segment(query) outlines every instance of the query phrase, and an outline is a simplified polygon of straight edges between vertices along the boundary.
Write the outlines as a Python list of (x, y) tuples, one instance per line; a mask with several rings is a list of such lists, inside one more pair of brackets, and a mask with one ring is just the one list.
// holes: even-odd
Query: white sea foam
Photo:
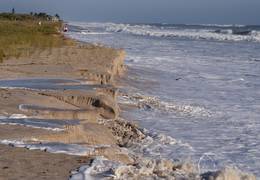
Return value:
[(42, 129), (52, 131), (56, 131), (61, 132), (59, 131), (64, 131), (64, 129), (60, 128), (43, 127), (36, 126), (32, 125), (17, 123), (11, 122), (0, 122), (0, 125), (11, 125), (18, 126), (22, 126), (38, 129)]
[(46, 151), (52, 153), (62, 153), (70, 155), (74, 155), (83, 156), (91, 154), (93, 151), (94, 153), (94, 148), (80, 145), (72, 144), (53, 143), (40, 143), (36, 142), (32, 143), (27, 143), (23, 141), (13, 140), (0, 140), (0, 143), (3, 144), (8, 145), (12, 145), (16, 147), (23, 147), (32, 150), (41, 150)]
[(27, 118), (29, 117), (23, 114), (11, 114), (13, 115), (9, 116), (9, 119), (22, 119)]
[(39, 129), (43, 129), (53, 131), (64, 131), (64, 130), (63, 126), (56, 123), (52, 121), (36, 119), (34, 119), (23, 114), (13, 114), (9, 116), (6, 116), (0, 115), (0, 124), (3, 125), (17, 125), (22, 126)]
[(153, 132), (149, 132), (148, 130), (145, 130), (145, 134), (146, 136), (145, 138), (141, 140), (141, 142), (134, 143), (130, 146), (130, 150), (132, 150), (135, 154), (139, 154), (141, 155), (145, 154), (145, 156), (150, 157), (162, 157), (166, 158), (170, 156), (170, 155), (173, 151), (172, 150), (176, 148), (181, 149), (186, 152), (193, 152), (195, 151), (193, 147), (189, 144), (181, 141), (170, 136), (165, 135), (165, 134)]
[(86, 165), (81, 167), (77, 170), (72, 172), (72, 176), (71, 176), (70, 180), (87, 180), (104, 179), (108, 178), (115, 177), (114, 173), (112, 172), (116, 169), (121, 165), (120, 163), (108, 160), (103, 157), (96, 157), (93, 161), (90, 166)]
[[(153, 25), (147, 25), (127, 24), (105, 23), (86, 23), (72, 22), (69, 24), (82, 27), (88, 29), (94, 29), (94, 31), (89, 33), (105, 34), (103, 33), (124, 33), (128, 34), (145, 36), (156, 37), (180, 38), (185, 38), (197, 40), (206, 40), (229, 41), (247, 41), (260, 42), (260, 31), (254, 30), (250, 30), (247, 34), (246, 26), (240, 25), (197, 25), (203, 27), (199, 29), (195, 28), (190, 28), (189, 26), (185, 27), (174, 26), (166, 27), (162, 26), (160, 27)], [(95, 29), (102, 29), (100, 32), (95, 32)], [(241, 30), (238, 28), (245, 28), (245, 30)], [(85, 33), (89, 32), (82, 33), (88, 35)]]
[(87, 32), (84, 31), (80, 32), (81, 34), (86, 35), (106, 35), (111, 33), (107, 33), (103, 32), (105, 33), (97, 32)]
[(178, 28), (164, 29), (149, 25), (139, 25), (121, 24), (107, 23), (105, 27), (107, 32), (115, 32), (126, 33), (136, 35), (138, 35), (156, 37), (172, 37), (195, 39), (201, 39), (225, 41), (251, 41), (260, 42), (260, 32), (258, 31), (253, 31), (247, 35), (243, 35), (238, 33), (237, 34), (231, 29), (225, 29), (218, 31), (216, 31), (212, 29), (180, 29)]
[(120, 101), (120, 102), (128, 104), (133, 104), (141, 108), (148, 109), (152, 108), (162, 110), (166, 112), (175, 112), (185, 116), (205, 117), (209, 117), (212, 116), (212, 113), (204, 107), (196, 105), (186, 104), (180, 104), (173, 102), (168, 102), (162, 101), (159, 99), (155, 97), (147, 96), (139, 94), (134, 94), (132, 95), (125, 95), (121, 96)]
[[(21, 90), (36, 91), (40, 89), (30, 88), (22, 87), (18, 87), (12, 86), (14, 87), (6, 86), (0, 86), (0, 89), (5, 89), (16, 90), (16, 89)], [(47, 91), (43, 89), (43, 90), (40, 91)], [(50, 91), (55, 91), (53, 90), (47, 90)]]
[(211, 171), (211, 172), (219, 170), (221, 167), (217, 165), (216, 160), (217, 159), (216, 154), (209, 152), (208, 153), (204, 153), (200, 158), (197, 165), (198, 167), (199, 173), (205, 173)]
[(90, 165), (86, 165), (81, 167), (77, 170), (72, 172), (72, 176), (71, 176), (70, 180), (83, 180), (106, 179), (115, 179), (119, 180), (128, 179), (132, 180), (139, 179), (148, 179), (146, 180), (155, 179), (194, 179), (197, 174), (196, 173), (195, 169), (192, 169), (193, 165), (187, 163), (187, 167), (191, 169), (185, 168), (185, 165), (181, 165), (180, 168), (174, 171), (173, 168), (174, 165), (169, 161), (165, 159), (161, 159), (139, 158), (137, 160), (137, 165), (126, 165), (122, 164), (112, 161), (106, 159), (102, 157), (96, 157)]
[[(245, 25), (237, 24), (197, 24), (200, 26), (216, 27), (245, 27)], [(191, 25), (198, 25), (196, 24), (187, 24), (188, 26)]]

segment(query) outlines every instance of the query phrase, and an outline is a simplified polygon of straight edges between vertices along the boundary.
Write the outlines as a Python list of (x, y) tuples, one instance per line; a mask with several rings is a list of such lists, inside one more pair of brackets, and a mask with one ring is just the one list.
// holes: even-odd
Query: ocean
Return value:
[(148, 156), (162, 157), (174, 160), (193, 161), (201, 172), (217, 170), (225, 166), (230, 166), (253, 173), (260, 178), (260, 51), (260, 26), (226, 25), (183, 25), (161, 24), (128, 24), (69, 22), (70, 30), (67, 35), (80, 41), (106, 45), (111, 47), (122, 48), (127, 52), (126, 63), (128, 70), (126, 76), (121, 80), (123, 85), (119, 87), (121, 94), (118, 101), (123, 104), (136, 104), (139, 108), (122, 111), (122, 116), (139, 123), (140, 127), (146, 129), (157, 142), (144, 144), (143, 153)]

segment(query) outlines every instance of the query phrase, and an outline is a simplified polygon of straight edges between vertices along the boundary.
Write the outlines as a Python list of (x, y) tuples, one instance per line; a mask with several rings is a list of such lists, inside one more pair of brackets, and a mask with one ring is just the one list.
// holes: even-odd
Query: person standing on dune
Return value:
[(67, 24), (66, 24), (63, 29), (64, 32), (68, 32), (68, 29)]

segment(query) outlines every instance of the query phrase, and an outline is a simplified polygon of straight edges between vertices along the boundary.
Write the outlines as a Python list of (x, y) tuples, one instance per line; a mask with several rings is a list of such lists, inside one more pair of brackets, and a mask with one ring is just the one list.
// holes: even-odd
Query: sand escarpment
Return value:
[[(116, 102), (115, 97), (110, 95), (112, 94), (108, 94), (104, 93), (107, 91), (101, 92), (96, 92), (98, 91), (87, 93), (83, 91), (68, 90), (64, 90), (62, 93), (58, 92), (47, 92), (41, 93), (41, 95), (49, 97), (53, 97), (60, 101), (71, 105), (81, 110), (74, 112), (80, 116), (84, 111), (89, 111), (94, 110), (98, 113), (103, 117), (108, 119), (112, 119), (116, 118), (119, 114), (119, 108)], [(46, 109), (46, 113), (51, 112), (55, 113), (55, 111), (58, 115), (59, 110), (57, 109)], [(30, 110), (30, 106), (27, 106), (27, 109)], [(31, 107), (31, 111), (35, 108)]]
[(122, 75), (125, 70), (124, 60), (125, 56), (125, 51), (121, 50), (117, 50), (110, 48), (97, 46), (89, 44), (84, 44), (76, 43), (76, 45), (59, 47), (47, 49), (37, 49), (37, 48), (33, 51), (28, 51), (24, 56), (17, 58), (9, 58), (8, 60), (4, 60), (0, 65), (0, 72), (1, 78), (16, 78), (27, 77), (40, 78), (42, 77), (69, 78), (81, 79), (87, 83), (92, 84), (113, 84), (115, 77)]
[[(114, 86), (116, 77), (122, 76), (125, 70), (124, 62), (125, 54), (124, 50), (119, 50), (87, 44), (83, 44), (75, 42), (75, 44), (61, 47), (55, 47), (48, 49), (36, 49), (27, 53), (17, 59), (13, 58), (5, 59), (0, 65), (0, 127), (3, 131), (0, 140), (1, 144), (10, 144), (10, 148), (23, 147), (35, 149), (41, 149), (46, 151), (46, 158), (50, 157), (49, 162), (56, 155), (48, 156), (48, 152), (63, 153), (70, 157), (73, 153), (82, 155), (85, 162), (94, 157), (99, 156), (103, 156), (111, 160), (129, 164), (135, 163), (134, 161), (120, 146), (110, 127), (99, 122), (101, 118), (105, 121), (114, 121), (119, 115), (120, 111), (116, 100), (117, 94), (117, 90)], [(21, 154), (25, 155), (31, 151), (18, 151), (14, 150), (12, 155)], [(30, 160), (35, 162), (37, 159), (34, 155)], [(71, 163), (69, 158), (62, 163)], [(3, 133), (9, 131), (15, 131), (15, 133)], [(76, 165), (70, 170), (77, 169)], [(4, 172), (0, 171), (0, 178)], [(41, 162), (48, 164), (47, 160)], [(21, 161), (18, 157), (17, 161)]]

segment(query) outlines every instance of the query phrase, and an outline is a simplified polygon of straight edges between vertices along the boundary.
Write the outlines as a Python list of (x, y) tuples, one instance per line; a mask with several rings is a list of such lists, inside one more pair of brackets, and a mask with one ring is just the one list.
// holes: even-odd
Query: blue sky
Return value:
[(201, 24), (256, 24), (260, 25), (260, 0), (0, 0), (0, 11), (9, 11), (14, 6), (17, 12), (44, 11), (52, 14), (59, 13), (65, 20), (84, 21), (99, 21), (122, 22), (136, 22), (159, 23), (157, 22), (166, 23), (178, 23)]

